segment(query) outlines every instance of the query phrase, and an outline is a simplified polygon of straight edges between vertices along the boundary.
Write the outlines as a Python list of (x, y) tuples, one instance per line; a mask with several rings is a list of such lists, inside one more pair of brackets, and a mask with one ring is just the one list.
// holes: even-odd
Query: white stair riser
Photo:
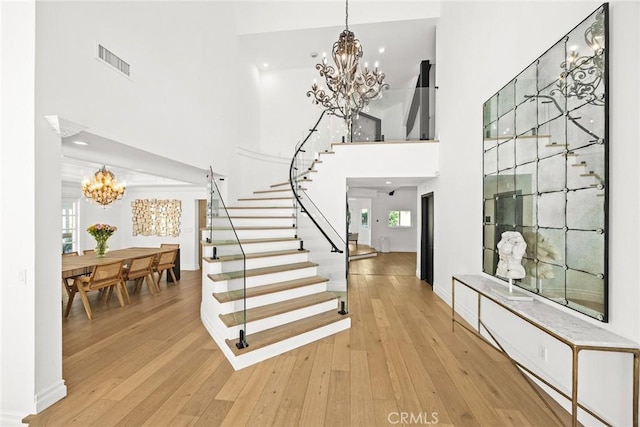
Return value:
[[(248, 288), (282, 282), (284, 281), (300, 279), (317, 275), (317, 267), (309, 267), (300, 269), (293, 270), (251, 277), (246, 277), (246, 287)], [(214, 293), (243, 289), (243, 281), (241, 278), (226, 281), (214, 282)]]
[(228, 209), (229, 216), (293, 216), (295, 212), (292, 204), (290, 202), (285, 209), (285, 207), (272, 209), (266, 208), (251, 209), (241, 208)]
[[(250, 258), (246, 260), (246, 269), (251, 269), (275, 266), (284, 264), (288, 264), (308, 261), (308, 252), (295, 252), (297, 253), (277, 256), (272, 256), (257, 258)], [(208, 265), (202, 267), (207, 269), (208, 274), (213, 274), (222, 272), (237, 271), (241, 270), (243, 267), (243, 260), (236, 260), (232, 261), (204, 263)]]
[(302, 346), (329, 336), (350, 328), (351, 322), (349, 317), (341, 320), (305, 333), (244, 354), (239, 356), (235, 356), (229, 351), (233, 356), (233, 358), (226, 356), (236, 371), (241, 369)]
[[(231, 220), (235, 227), (252, 226), (257, 227), (261, 226), (268, 227), (293, 227), (295, 221), (295, 217), (291, 215), (290, 216), (284, 215), (277, 215), (280, 217), (257, 217), (255, 218), (244, 218), (232, 217), (231, 219), (224, 217), (213, 217), (213, 227), (229, 227), (229, 221)], [(208, 230), (202, 230), (203, 239), (208, 237)]]
[[(297, 240), (286, 240), (284, 241), (278, 241), (254, 243), (246, 243), (241, 246), (245, 254), (251, 254), (255, 253), (277, 251), (298, 249), (301, 243)], [(238, 254), (241, 253), (239, 245), (235, 244), (236, 245), (217, 245), (217, 256)], [(203, 246), (203, 258), (211, 257), (213, 250), (213, 246)]]
[[(251, 334), (292, 322), (329, 311), (338, 311), (336, 300), (332, 300), (293, 311), (247, 323), (246, 328), (246, 333)], [(233, 339), (239, 337), (239, 332), (243, 325), (238, 325), (227, 329), (226, 339)]]
[[(281, 302), (291, 299), (310, 295), (315, 293), (324, 292), (327, 290), (327, 286), (326, 282), (321, 282), (315, 284), (291, 289), (279, 292), (272, 293), (249, 298), (246, 299), (247, 309), (248, 309)], [(243, 306), (242, 300), (238, 300), (224, 303), (221, 303), (216, 300), (217, 308), (219, 314), (226, 314), (242, 310)]]
[(262, 229), (248, 230), (236, 229), (235, 234), (233, 230), (213, 230), (213, 241), (226, 240), (236, 240), (236, 235), (240, 240), (255, 239), (294, 238), (297, 230), (291, 226), (290, 228), (280, 229)]
[(247, 206), (254, 207), (256, 206), (265, 207), (282, 206), (291, 207), (295, 204), (292, 198), (285, 196), (271, 196), (275, 198), (269, 198), (263, 197), (253, 198), (249, 200), (239, 200), (232, 206), (237, 207), (242, 207)]

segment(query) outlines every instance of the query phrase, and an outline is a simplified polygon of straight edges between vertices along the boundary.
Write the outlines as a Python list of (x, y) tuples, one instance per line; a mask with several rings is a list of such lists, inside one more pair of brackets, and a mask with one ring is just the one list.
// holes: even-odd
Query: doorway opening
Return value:
[(420, 279), (427, 282), (433, 289), (434, 267), (434, 194), (432, 192), (421, 196), (421, 217), (420, 270)]

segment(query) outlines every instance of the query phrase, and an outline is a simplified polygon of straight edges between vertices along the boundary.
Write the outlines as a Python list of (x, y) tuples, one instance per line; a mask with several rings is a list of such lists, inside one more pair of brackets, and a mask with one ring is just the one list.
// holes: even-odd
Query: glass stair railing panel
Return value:
[(208, 236), (205, 241), (213, 246), (211, 256), (213, 262), (217, 263), (216, 272), (209, 276), (216, 282), (226, 282), (225, 290), (215, 297), (228, 308), (222, 316), (223, 323), (229, 328), (239, 328), (239, 339), (238, 348), (243, 348), (247, 346), (246, 337), (247, 330), (246, 305), (246, 256), (245, 252), (218, 186), (211, 167), (208, 182), (209, 196), (207, 218), (207, 226)]

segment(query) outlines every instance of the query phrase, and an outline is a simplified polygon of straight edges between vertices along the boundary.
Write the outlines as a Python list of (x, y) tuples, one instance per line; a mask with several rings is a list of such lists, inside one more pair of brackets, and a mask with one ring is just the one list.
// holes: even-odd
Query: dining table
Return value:
[(176, 249), (169, 248), (149, 247), (132, 247), (112, 250), (103, 256), (99, 256), (92, 252), (83, 255), (75, 256), (62, 256), (62, 279), (90, 273), (94, 266), (111, 263), (111, 262), (123, 260), (127, 263), (130, 260), (138, 257), (159, 254), (165, 252), (169, 252)]

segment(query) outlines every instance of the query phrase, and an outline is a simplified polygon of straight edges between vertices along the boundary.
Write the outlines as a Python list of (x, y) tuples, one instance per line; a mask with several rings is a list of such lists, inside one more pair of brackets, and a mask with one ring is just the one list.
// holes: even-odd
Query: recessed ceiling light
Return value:
[(386, 181), (385, 184), (392, 184), (392, 182), (390, 181)]
[(380, 47), (378, 51), (380, 53), (384, 53), (386, 49), (384, 48), (386, 47)]
[(87, 146), (89, 144), (83, 141), (75, 140), (77, 141), (73, 141), (74, 144), (83, 146)]
[(262, 64), (264, 68), (267, 68), (268, 67), (268, 63), (266, 62), (265, 62)]

